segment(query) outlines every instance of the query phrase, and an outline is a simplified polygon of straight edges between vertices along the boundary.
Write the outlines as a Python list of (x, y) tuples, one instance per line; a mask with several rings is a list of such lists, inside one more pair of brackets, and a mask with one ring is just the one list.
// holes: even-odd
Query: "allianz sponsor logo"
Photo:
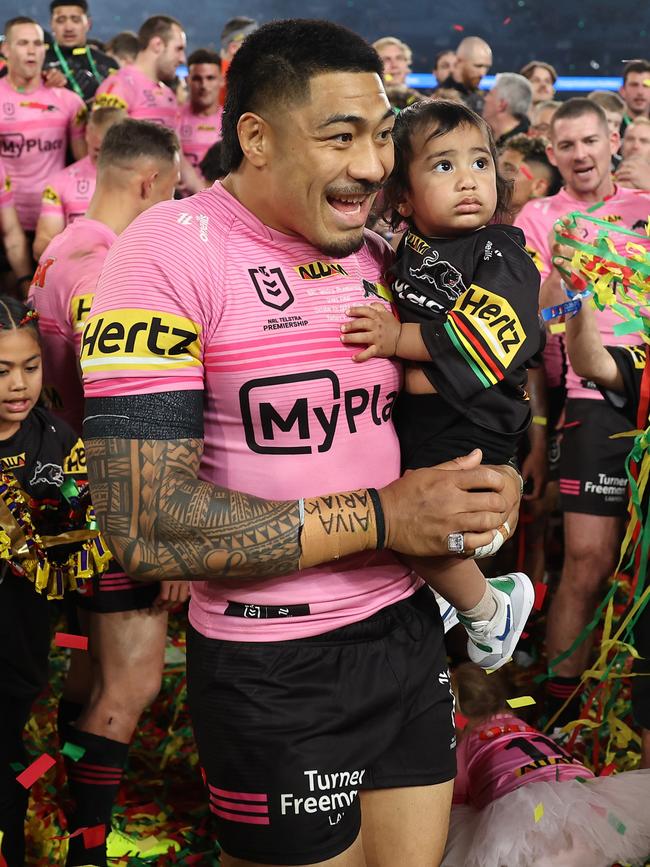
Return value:
[[(385, 392), (379, 383), (365, 388), (342, 389), (338, 377), (331, 370), (320, 370), (307, 373), (260, 378), (245, 383), (240, 390), (240, 406), (247, 443), (252, 452), (263, 454), (310, 454), (330, 451), (337, 433), (357, 434), (361, 420), (379, 426), (389, 422), (397, 391)], [(305, 395), (287, 400), (287, 393), (295, 394), (300, 382), (305, 384)]]

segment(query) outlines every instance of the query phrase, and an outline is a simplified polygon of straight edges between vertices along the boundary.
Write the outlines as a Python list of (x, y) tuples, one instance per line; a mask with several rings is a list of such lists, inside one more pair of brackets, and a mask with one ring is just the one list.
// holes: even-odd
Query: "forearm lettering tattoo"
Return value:
[(138, 440), (110, 437), (86, 441), (88, 467), (94, 508), (109, 545), (126, 572), (134, 578), (145, 580), (176, 579), (196, 580), (261, 578), (290, 574), (298, 569), (300, 554), (300, 517), (298, 502), (269, 501), (221, 488), (196, 478), (203, 450), (202, 439)]

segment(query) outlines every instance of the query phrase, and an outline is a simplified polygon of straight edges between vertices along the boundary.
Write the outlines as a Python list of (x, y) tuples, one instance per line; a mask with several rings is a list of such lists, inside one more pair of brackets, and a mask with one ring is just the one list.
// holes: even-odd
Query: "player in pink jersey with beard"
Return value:
[(3, 163), (0, 159), (0, 234), (8, 262), (16, 279), (17, 288), (22, 294), (31, 280), (32, 261), (26, 237), (20, 225), (16, 211), (10, 178)]
[[(568, 364), (566, 418), (560, 457), (560, 488), (564, 518), (565, 554), (560, 584), (551, 604), (547, 625), (547, 653), (550, 661), (568, 648), (591, 619), (602, 590), (602, 584), (615, 568), (627, 498), (627, 482), (624, 464), (630, 445), (625, 439), (609, 439), (613, 435), (630, 429), (626, 418), (606, 403), (595, 386), (577, 376)], [(559, 253), (570, 260), (573, 250), (559, 250), (553, 239), (553, 224), (571, 212), (584, 212), (601, 202), (593, 215), (612, 224), (612, 238), (616, 241), (615, 226), (638, 230), (646, 225), (650, 211), (650, 194), (614, 186), (609, 163), (615, 148), (603, 109), (588, 99), (572, 99), (562, 105), (552, 120), (549, 158), (559, 168), (565, 187), (555, 196), (529, 202), (521, 211), (515, 224), (524, 230), (529, 247), (542, 273), (541, 305), (546, 307), (567, 300), (560, 286), (560, 273), (553, 266), (553, 256)], [(566, 659), (557, 665), (548, 686), (550, 711), (555, 714), (576, 689), (588, 661), (591, 644), (586, 640)], [(634, 342), (629, 335), (617, 336), (613, 328), (620, 318), (610, 309), (595, 314), (604, 343), (612, 345)], [(560, 725), (578, 716), (580, 697), (578, 693), (558, 719)], [(598, 229), (586, 222), (578, 223), (581, 238), (593, 236)]]
[(188, 62), (188, 76), (189, 100), (181, 109), (180, 134), (181, 146), (184, 154), (191, 164), (197, 169), (211, 145), (221, 138), (221, 119), (223, 110), (219, 103), (219, 96), (223, 78), (221, 71), (221, 60), (218, 54), (204, 49), (199, 49), (190, 56)]
[[(68, 776), (75, 806), (67, 821), (72, 829), (101, 824), (110, 832), (111, 809), (118, 790), (130, 740), (142, 711), (159, 692), (167, 627), (167, 610), (187, 598), (187, 582), (135, 582), (114, 562), (108, 569), (77, 602), (90, 642), (90, 673), (77, 668), (67, 680), (59, 707), (59, 727), (62, 742), (73, 743), (84, 750), (84, 761), (68, 763)], [(139, 214), (156, 203), (170, 198), (178, 178), (179, 144), (175, 134), (160, 125), (128, 119), (109, 129), (99, 155), (97, 187), (86, 215), (75, 221), (51, 242), (41, 258), (31, 290), (31, 300), (41, 313), (45, 386), (51, 395), (54, 411), (68, 420), (74, 429), (80, 430), (84, 404), (78, 362), (81, 333), (107, 252), (122, 231)], [(103, 842), (89, 851), (83, 845), (83, 837), (71, 838), (67, 864), (106, 864), (106, 846)], [(137, 852), (137, 842), (128, 840), (128, 848)]]
[(75, 94), (65, 88), (45, 87), (41, 79), (45, 50), (42, 27), (30, 18), (20, 17), (9, 20), (5, 26), (4, 54), (7, 60), (8, 75), (0, 80), (0, 157), (5, 161), (12, 178), (17, 211), (24, 231), (34, 231), (37, 222), (42, 192), (50, 178), (65, 165), (66, 150), (69, 145), (75, 158), (80, 159), (86, 154), (86, 145), (83, 139), (86, 111), (83, 101)]
[[(140, 49), (134, 63), (124, 66), (103, 81), (97, 90), (94, 105), (122, 108), (132, 117), (158, 123), (168, 127), (179, 134), (180, 128), (180, 110), (175, 93), (163, 82), (172, 80), (176, 74), (176, 68), (185, 62), (186, 37), (181, 25), (176, 19), (165, 15), (158, 15), (148, 18), (137, 31)], [(191, 192), (196, 192), (202, 188), (201, 178), (186, 157), (181, 156), (181, 177), (184, 188)]]
[(54, 176), (43, 191), (41, 208), (33, 246), (34, 257), (39, 258), (52, 239), (66, 228), (68, 224), (85, 213), (95, 190), (96, 176), (96, 165), (102, 140), (107, 130), (126, 116), (124, 110), (112, 108), (100, 108), (94, 110), (89, 116), (85, 134), (88, 151), (87, 156), (65, 168)]
[(520, 480), (513, 471), (477, 466), (479, 451), (446, 468), (424, 468), (399, 479), (399, 449), (390, 416), (402, 379), (396, 361), (376, 358), (359, 371), (339, 339), (339, 322), (350, 303), (387, 296), (382, 276), (393, 254), (381, 239), (363, 230), (372, 202), (393, 167), (393, 116), (382, 85), (380, 58), (360, 37), (330, 22), (297, 20), (270, 23), (247, 37), (230, 65), (223, 131), (226, 179), (183, 202), (164, 203), (143, 214), (123, 234), (108, 255), (82, 341), (89, 460), (100, 521), (127, 572), (134, 578), (170, 577), (194, 580), (187, 649), (189, 702), (224, 866), (331, 863), (335, 867), (407, 863), (412, 867), (433, 867), (441, 858), (454, 773), (452, 707), (439, 611), (433, 596), (391, 551), (442, 555), (451, 532), (463, 532), (467, 550), (492, 542), (497, 527), (518, 504)]
[(508, 687), (500, 672), (489, 677), (474, 664), (464, 663), (452, 673), (459, 723), (458, 775), (455, 781), (451, 827), (442, 867), (609, 867), (614, 861), (637, 862), (647, 854), (650, 843), (650, 803), (647, 796), (650, 780), (650, 770), (631, 771), (595, 779), (594, 773), (550, 739), (513, 714), (507, 705)]

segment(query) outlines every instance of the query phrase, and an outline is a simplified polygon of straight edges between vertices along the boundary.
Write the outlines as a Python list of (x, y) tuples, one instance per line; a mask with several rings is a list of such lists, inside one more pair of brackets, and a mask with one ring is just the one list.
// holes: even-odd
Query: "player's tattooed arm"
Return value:
[(300, 554), (300, 512), (298, 501), (285, 502), (269, 501), (215, 486), (196, 478), (203, 449), (202, 439), (156, 440), (128, 440), (110, 437), (88, 440), (86, 444), (94, 508), (109, 545), (127, 573), (142, 580), (166, 579), (257, 578), (290, 573), (298, 569)]

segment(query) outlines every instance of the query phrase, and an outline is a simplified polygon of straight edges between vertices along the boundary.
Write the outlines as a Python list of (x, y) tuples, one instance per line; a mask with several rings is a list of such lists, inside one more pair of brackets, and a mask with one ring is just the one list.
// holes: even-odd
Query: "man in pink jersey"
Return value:
[(215, 816), (223, 866), (331, 863), (340, 867), (402, 863), (422, 867), (440, 863), (455, 771), (452, 704), (438, 607), (433, 596), (390, 550), (439, 555), (449, 552), (449, 533), (463, 533), (467, 550), (492, 539), (502, 517), (518, 507), (520, 480), (512, 471), (476, 466), (477, 452), (446, 468), (421, 469), (399, 479), (399, 449), (390, 414), (402, 380), (395, 361), (374, 358), (360, 371), (340, 339), (340, 321), (350, 305), (368, 298), (388, 304), (383, 275), (393, 256), (385, 242), (363, 229), (376, 194), (393, 167), (393, 114), (383, 88), (381, 59), (358, 35), (330, 22), (297, 20), (268, 23), (244, 40), (230, 67), (223, 131), (225, 181), (183, 201), (160, 204), (134, 221), (109, 252), (82, 339), (89, 463), (99, 518), (125, 570), (134, 578), (193, 578), (188, 639), (189, 698), (211, 810)]
[(52, 239), (64, 230), (67, 225), (85, 213), (95, 190), (96, 176), (96, 164), (103, 138), (108, 129), (126, 116), (122, 109), (104, 107), (96, 109), (89, 115), (85, 136), (88, 152), (86, 156), (57, 173), (50, 181), (43, 191), (41, 207), (33, 247), (34, 256), (38, 259)]
[[(10, 178), (3, 163), (0, 159), (0, 235), (8, 263), (12, 270), (17, 288), (22, 295), (31, 279), (32, 262), (26, 237), (21, 227), (16, 212)], [(8, 291), (15, 284), (9, 284), (4, 291)]]
[[(630, 446), (626, 440), (609, 438), (630, 428), (627, 419), (606, 403), (594, 385), (577, 377), (569, 363), (567, 371), (567, 403), (560, 461), (560, 488), (564, 518), (565, 554), (560, 584), (553, 599), (547, 623), (547, 653), (550, 661), (568, 648), (591, 619), (602, 590), (603, 582), (615, 568), (627, 498), (624, 462)], [(530, 202), (521, 211), (515, 223), (524, 230), (529, 247), (542, 273), (541, 304), (546, 307), (567, 300), (560, 286), (560, 272), (552, 265), (556, 249), (553, 238), (553, 224), (571, 212), (585, 212), (600, 203), (593, 216), (624, 228), (637, 230), (645, 226), (650, 210), (650, 195), (614, 186), (609, 164), (615, 147), (603, 110), (589, 99), (571, 99), (559, 108), (552, 121), (549, 157), (564, 179), (564, 188), (555, 196)], [(556, 666), (549, 684), (549, 709), (554, 714), (575, 691), (588, 661), (591, 645), (587, 640), (569, 657)], [(611, 310), (596, 313), (601, 333), (606, 344), (630, 343), (630, 335), (616, 336), (613, 326), (621, 320)], [(561, 724), (576, 717), (579, 707), (579, 693), (557, 721)], [(582, 222), (578, 229), (585, 238), (593, 236), (597, 228)]]
[[(180, 128), (180, 111), (174, 91), (164, 83), (175, 78), (177, 67), (185, 62), (186, 37), (181, 25), (176, 19), (165, 15), (157, 15), (147, 19), (140, 28), (138, 35), (140, 49), (134, 63), (125, 66), (104, 80), (96, 91), (95, 107), (106, 106), (122, 108), (132, 117), (165, 125), (179, 134)], [(191, 192), (197, 192), (202, 186), (198, 173), (183, 155), (181, 161), (181, 177), (183, 186)]]
[(219, 95), (222, 83), (221, 60), (217, 53), (203, 49), (199, 49), (191, 54), (188, 63), (189, 100), (181, 109), (180, 134), (181, 145), (184, 155), (196, 169), (211, 145), (221, 138), (221, 118), (223, 110), (219, 103)]
[(86, 109), (80, 97), (65, 88), (45, 87), (41, 79), (45, 50), (42, 28), (32, 19), (21, 17), (6, 22), (3, 48), (7, 61), (8, 75), (0, 80), (0, 156), (5, 162), (11, 175), (19, 219), (24, 230), (31, 233), (36, 227), (42, 192), (51, 176), (64, 167), (68, 144), (77, 160), (85, 156), (86, 148), (83, 137)]
[[(131, 739), (141, 713), (160, 690), (167, 626), (167, 609), (187, 598), (188, 582), (134, 582), (116, 563), (77, 600), (90, 638), (91, 682), (86, 694), (78, 672), (66, 683), (59, 709), (60, 738), (85, 750), (82, 761), (68, 763), (69, 783), (75, 806), (68, 819), (71, 829), (102, 824), (110, 831), (111, 809), (118, 790)], [(97, 282), (108, 250), (133, 219), (152, 205), (171, 198), (179, 171), (179, 143), (173, 131), (159, 125), (129, 119), (108, 129), (98, 160), (97, 187), (86, 216), (76, 220), (50, 243), (40, 260), (29, 295), (40, 315), (45, 383), (55, 411), (80, 431), (83, 415), (83, 394), (78, 365), (82, 326), (90, 311)], [(67, 864), (106, 865), (106, 845), (85, 849), (82, 836), (71, 839)]]

